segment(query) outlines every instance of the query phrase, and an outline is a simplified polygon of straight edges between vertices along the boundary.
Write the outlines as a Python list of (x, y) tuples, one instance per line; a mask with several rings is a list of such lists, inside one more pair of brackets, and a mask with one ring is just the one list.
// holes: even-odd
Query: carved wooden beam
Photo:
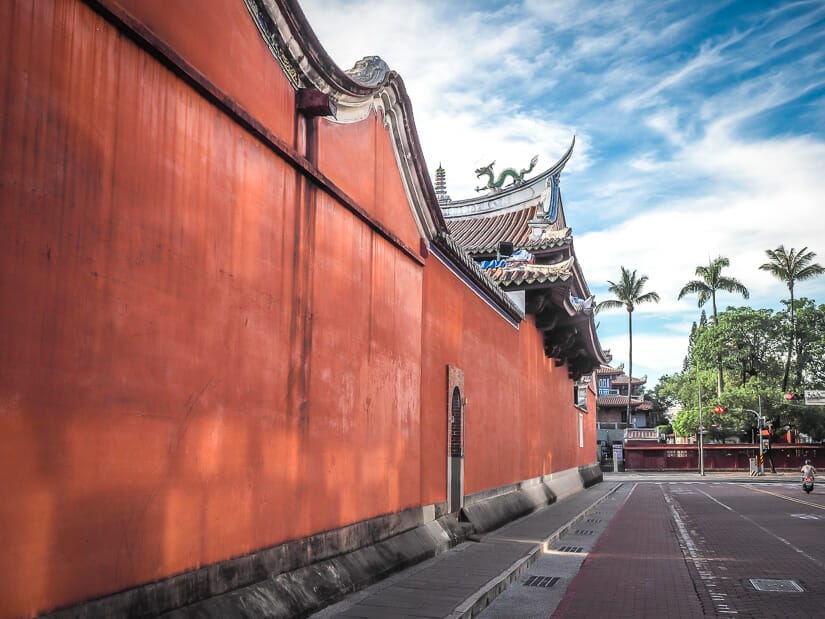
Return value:
[(536, 328), (540, 331), (552, 331), (557, 326), (559, 319), (558, 313), (544, 312), (536, 316)]
[(542, 291), (543, 292), (534, 292), (528, 295), (525, 311), (529, 314), (537, 315), (543, 312), (549, 303), (548, 295)]

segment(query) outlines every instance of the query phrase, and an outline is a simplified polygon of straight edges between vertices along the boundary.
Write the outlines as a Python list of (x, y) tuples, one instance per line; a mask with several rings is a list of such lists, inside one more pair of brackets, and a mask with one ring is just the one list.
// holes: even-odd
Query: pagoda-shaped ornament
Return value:
[(440, 163), (436, 171), (435, 178), (435, 184), (434, 184), (436, 196), (439, 204), (446, 204), (451, 202), (451, 197), (447, 194), (446, 183), (446, 172)]

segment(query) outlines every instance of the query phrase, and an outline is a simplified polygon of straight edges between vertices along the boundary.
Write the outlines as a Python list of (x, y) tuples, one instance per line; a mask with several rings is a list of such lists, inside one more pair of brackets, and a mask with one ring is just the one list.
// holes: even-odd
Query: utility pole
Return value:
[(702, 415), (702, 401), (701, 384), (699, 384), (699, 457), (699, 474), (704, 477), (703, 440), (704, 429)]
[(764, 424), (764, 419), (761, 413), (761, 397), (760, 400), (760, 413), (749, 409), (743, 409), (744, 411), (755, 415), (757, 419), (758, 430), (759, 438), (758, 437), (759, 443), (759, 469), (758, 473), (760, 476), (764, 475), (764, 449), (762, 432)]

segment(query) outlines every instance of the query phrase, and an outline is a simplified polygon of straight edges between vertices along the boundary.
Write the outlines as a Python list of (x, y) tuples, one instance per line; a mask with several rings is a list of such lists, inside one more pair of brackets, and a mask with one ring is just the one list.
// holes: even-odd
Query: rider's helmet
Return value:
[(811, 463), (809, 459), (806, 459), (804, 463), (806, 465), (810, 465), (810, 463)]

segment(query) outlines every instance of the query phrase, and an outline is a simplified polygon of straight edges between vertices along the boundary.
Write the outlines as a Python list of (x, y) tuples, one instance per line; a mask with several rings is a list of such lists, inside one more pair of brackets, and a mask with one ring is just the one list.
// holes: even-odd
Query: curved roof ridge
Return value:
[(297, 0), (244, 0), (259, 31), (295, 88), (314, 88), (328, 95), (335, 103), (335, 117), (331, 121), (344, 123), (361, 121), (372, 112), (381, 111), (384, 124), (390, 133), (398, 167), (421, 236), (429, 240), (437, 239), (446, 226), (429, 174), (415, 124), (412, 105), (401, 76), (377, 56), (368, 56), (359, 61), (348, 71), (341, 69), (327, 53), (305, 16)]
[(516, 193), (535, 186), (545, 181), (553, 175), (561, 172), (564, 168), (572, 155), (575, 145), (576, 137), (574, 134), (570, 145), (563, 155), (551, 166), (534, 177), (524, 180), (520, 185), (512, 185), (502, 190), (473, 197), (454, 200), (448, 204), (442, 205), (444, 210), (471, 204), (489, 202), (507, 195)]

